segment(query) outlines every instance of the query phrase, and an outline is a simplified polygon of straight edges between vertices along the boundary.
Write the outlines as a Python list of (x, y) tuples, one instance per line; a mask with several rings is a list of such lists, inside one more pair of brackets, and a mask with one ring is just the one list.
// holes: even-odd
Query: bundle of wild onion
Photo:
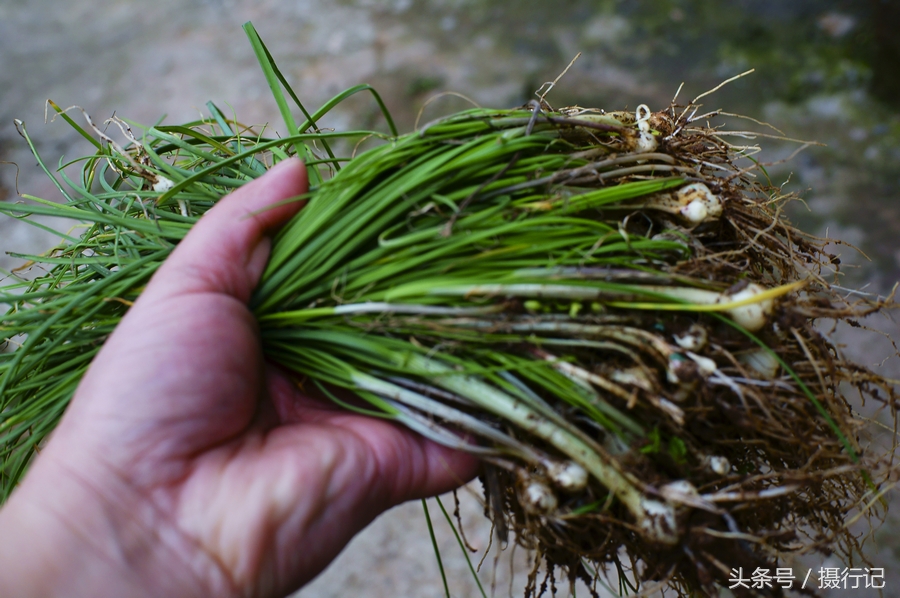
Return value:
[[(46, 169), (66, 199), (62, 205), (23, 195), (30, 203), (0, 204), (0, 211), (22, 218), (44, 213), (86, 222), (86, 229), (44, 256), (22, 256), (48, 266), (32, 280), (15, 280), (2, 289), (1, 301), (10, 304), (0, 329), (15, 350), (0, 354), (0, 491), (7, 497), (64, 409), (87, 365), (159, 264), (202, 214), (222, 196), (295, 152), (306, 158), (312, 184), (307, 205), (276, 239), (267, 271), (252, 300), (268, 356), (296, 372), (299, 382), (351, 408), (394, 419), (436, 441), (482, 455), (486, 508), (501, 538), (513, 530), (517, 542), (538, 551), (546, 565), (589, 580), (592, 567), (632, 569), (636, 579), (664, 579), (680, 593), (711, 592), (738, 568), (773, 567), (785, 553), (821, 548), (852, 557), (858, 545), (843, 523), (853, 508), (866, 513), (883, 471), (877, 455), (862, 451), (857, 436), (860, 423), (840, 392), (843, 385), (894, 408), (897, 393), (890, 381), (843, 359), (813, 324), (817, 318), (847, 319), (884, 307), (878, 303), (847, 305), (820, 275), (831, 259), (814, 239), (792, 228), (779, 216), (784, 197), (735, 164), (746, 152), (723, 141), (723, 132), (700, 125), (688, 106), (652, 113), (642, 105), (634, 114), (581, 109), (552, 110), (543, 100), (512, 110), (475, 109), (451, 115), (401, 137), (364, 131), (322, 132), (314, 123), (344, 98), (370, 88), (361, 85), (340, 95), (297, 126), (281, 87), (296, 101), (252, 27), (247, 29), (291, 134), (271, 139), (226, 118), (210, 103), (210, 119), (176, 126), (146, 127), (138, 138), (123, 120), (112, 119), (130, 141), (122, 147), (92, 125), (83, 130), (64, 110), (56, 111), (97, 147), (95, 155), (83, 159), (80, 181)], [(374, 138), (385, 142), (352, 158), (336, 158), (328, 141)], [(348, 404), (335, 395), (350, 393), (361, 401)], [(528, 591), (542, 591), (534, 576)]]

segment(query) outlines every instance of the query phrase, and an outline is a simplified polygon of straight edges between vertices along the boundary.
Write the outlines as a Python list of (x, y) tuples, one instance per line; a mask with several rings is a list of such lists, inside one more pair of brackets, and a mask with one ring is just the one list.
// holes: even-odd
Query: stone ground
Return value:
[[(853, 85), (854, 62), (835, 75), (829, 65), (844, 64), (835, 58), (816, 71), (815, 51), (800, 66), (827, 79), (812, 81), (813, 91), (797, 99), (789, 94), (793, 79), (783, 73), (792, 61), (730, 51), (724, 23), (740, 19), (707, 2), (639, 2), (637, 11), (615, 1), (558, 3), (473, 0), (303, 1), (156, 0), (152, 3), (99, 0), (3, 0), (0, 13), (0, 159), (19, 165), (0, 164), (0, 200), (14, 201), (17, 191), (50, 199), (59, 197), (12, 126), (13, 118), (21, 119), (48, 165), (89, 152), (90, 147), (63, 123), (44, 124), (44, 101), (49, 98), (63, 106), (80, 105), (98, 121), (115, 113), (142, 123), (195, 119), (209, 99), (231, 107), (244, 122), (278, 124), (278, 114), (240, 25), (252, 19), (281, 68), (308, 106), (317, 106), (346, 87), (368, 81), (380, 91), (402, 130), (409, 129), (428, 96), (443, 90), (455, 90), (484, 105), (522, 105), (542, 82), (552, 80), (579, 50), (585, 53), (549, 100), (559, 104), (576, 102), (615, 109), (645, 103), (655, 108), (666, 106), (680, 82), (685, 80), (685, 96), (692, 97), (759, 60), (761, 73), (722, 92), (730, 108), (780, 124), (788, 136), (825, 140), (831, 149), (812, 148), (788, 165), (773, 167), (774, 177), (791, 178), (794, 190), (814, 189), (805, 195), (812, 210), (795, 215), (806, 226), (854, 241), (875, 259), (872, 263), (844, 250), (844, 259), (857, 267), (851, 279), (885, 293), (900, 273), (897, 161), (900, 157), (897, 111), (873, 104), (862, 85)], [(442, 596), (443, 590), (420, 504), (407, 504), (388, 512), (358, 537), (324, 574), (297, 594), (304, 598), (340, 596)], [(833, 46), (866, 25), (857, 14), (840, 12), (841, 2), (800, 2), (814, 34)], [(527, 561), (522, 551), (485, 560), (481, 577), (492, 594), (520, 596)], [(453, 596), (478, 595), (455, 539), (432, 500), (431, 508)], [(51, 235), (8, 218), (0, 218), (0, 250), (40, 253), (53, 243)], [(876, 566), (884, 566), (894, 588), (900, 586), (900, 548), (894, 518), (876, 535)], [(372, 103), (356, 101), (335, 112), (328, 124), (337, 127), (378, 126)], [(473, 492), (464, 494), (463, 520), (471, 543), (484, 550), (489, 535)], [(890, 349), (867, 346), (850, 334), (843, 335), (849, 351), (867, 361), (879, 361)], [(446, 96), (427, 107), (425, 116), (463, 108), (466, 101)], [(773, 19), (800, 18), (778, 2), (761, 2), (759, 12), (770, 11)], [(770, 44), (799, 57), (784, 30), (771, 29)], [(785, 157), (792, 149), (775, 143), (771, 159)], [(0, 268), (13, 268), (22, 261), (2, 254)], [(511, 570), (519, 571), (513, 590), (508, 590)], [(698, 33), (689, 29), (691, 22), (703, 25)], [(860, 589), (853, 596), (871, 595)]]

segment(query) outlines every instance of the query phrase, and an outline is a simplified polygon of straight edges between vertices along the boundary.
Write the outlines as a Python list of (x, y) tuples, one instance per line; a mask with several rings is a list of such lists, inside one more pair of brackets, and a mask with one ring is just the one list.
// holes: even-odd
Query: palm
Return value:
[[(387, 422), (349, 414), (303, 394), (287, 375), (264, 361), (255, 320), (245, 305), (269, 253), (264, 235), (297, 208), (286, 205), (248, 217), (255, 210), (304, 190), (303, 170), (295, 166), (244, 188), (205, 216), (164, 265), (90, 367), (57, 433), (37, 465), (82, 486), (87, 478), (92, 494), (131, 526), (159, 540), (153, 557), (182, 570), (168, 575), (188, 579), (213, 595), (281, 595), (314, 577), (357, 531), (383, 510), (403, 500), (447, 490), (472, 474), (474, 463), (466, 457), (447, 451)], [(122, 502), (132, 506), (120, 514)]]

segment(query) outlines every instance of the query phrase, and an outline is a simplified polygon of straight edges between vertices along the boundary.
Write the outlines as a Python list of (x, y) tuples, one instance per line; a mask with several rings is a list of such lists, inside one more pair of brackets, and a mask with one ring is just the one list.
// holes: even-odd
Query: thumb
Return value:
[[(297, 159), (284, 161), (259, 178), (223, 198), (198, 221), (158, 270), (92, 362), (59, 429), (83, 426), (94, 431), (99, 422), (108, 422), (115, 430), (102, 433), (109, 437), (118, 435), (156, 441), (154, 423), (164, 422), (169, 445), (194, 449), (236, 434), (245, 428), (256, 408), (261, 380), (262, 358), (255, 322), (246, 305), (264, 267), (270, 246), (268, 235), (300, 208), (301, 202), (278, 203), (307, 191), (306, 167)], [(122, 460), (134, 456), (119, 450)]]
[(219, 293), (228, 295), (246, 303), (258, 281), (268, 257), (270, 246), (269, 235), (301, 208), (302, 202), (277, 203), (302, 194), (308, 190), (307, 170), (299, 159), (288, 159), (280, 163), (260, 178), (247, 184), (225, 197), (202, 217), (159, 269), (144, 293), (146, 303), (158, 298), (195, 293)]

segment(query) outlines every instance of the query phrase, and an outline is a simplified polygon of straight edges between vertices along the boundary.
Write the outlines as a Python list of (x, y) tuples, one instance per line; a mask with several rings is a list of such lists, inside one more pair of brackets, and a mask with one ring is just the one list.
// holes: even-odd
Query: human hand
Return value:
[(287, 375), (264, 361), (256, 322), (246, 305), (268, 259), (271, 233), (300, 207), (298, 203), (274, 204), (306, 191), (306, 170), (298, 160), (289, 160), (224, 199), (195, 225), (154, 277), (94, 360), (57, 430), (0, 513), (0, 596), (282, 596), (316, 576), (354, 535), (382, 511), (404, 501), (450, 490), (475, 474), (474, 458), (443, 448), (391, 423), (346, 412), (303, 394)]

